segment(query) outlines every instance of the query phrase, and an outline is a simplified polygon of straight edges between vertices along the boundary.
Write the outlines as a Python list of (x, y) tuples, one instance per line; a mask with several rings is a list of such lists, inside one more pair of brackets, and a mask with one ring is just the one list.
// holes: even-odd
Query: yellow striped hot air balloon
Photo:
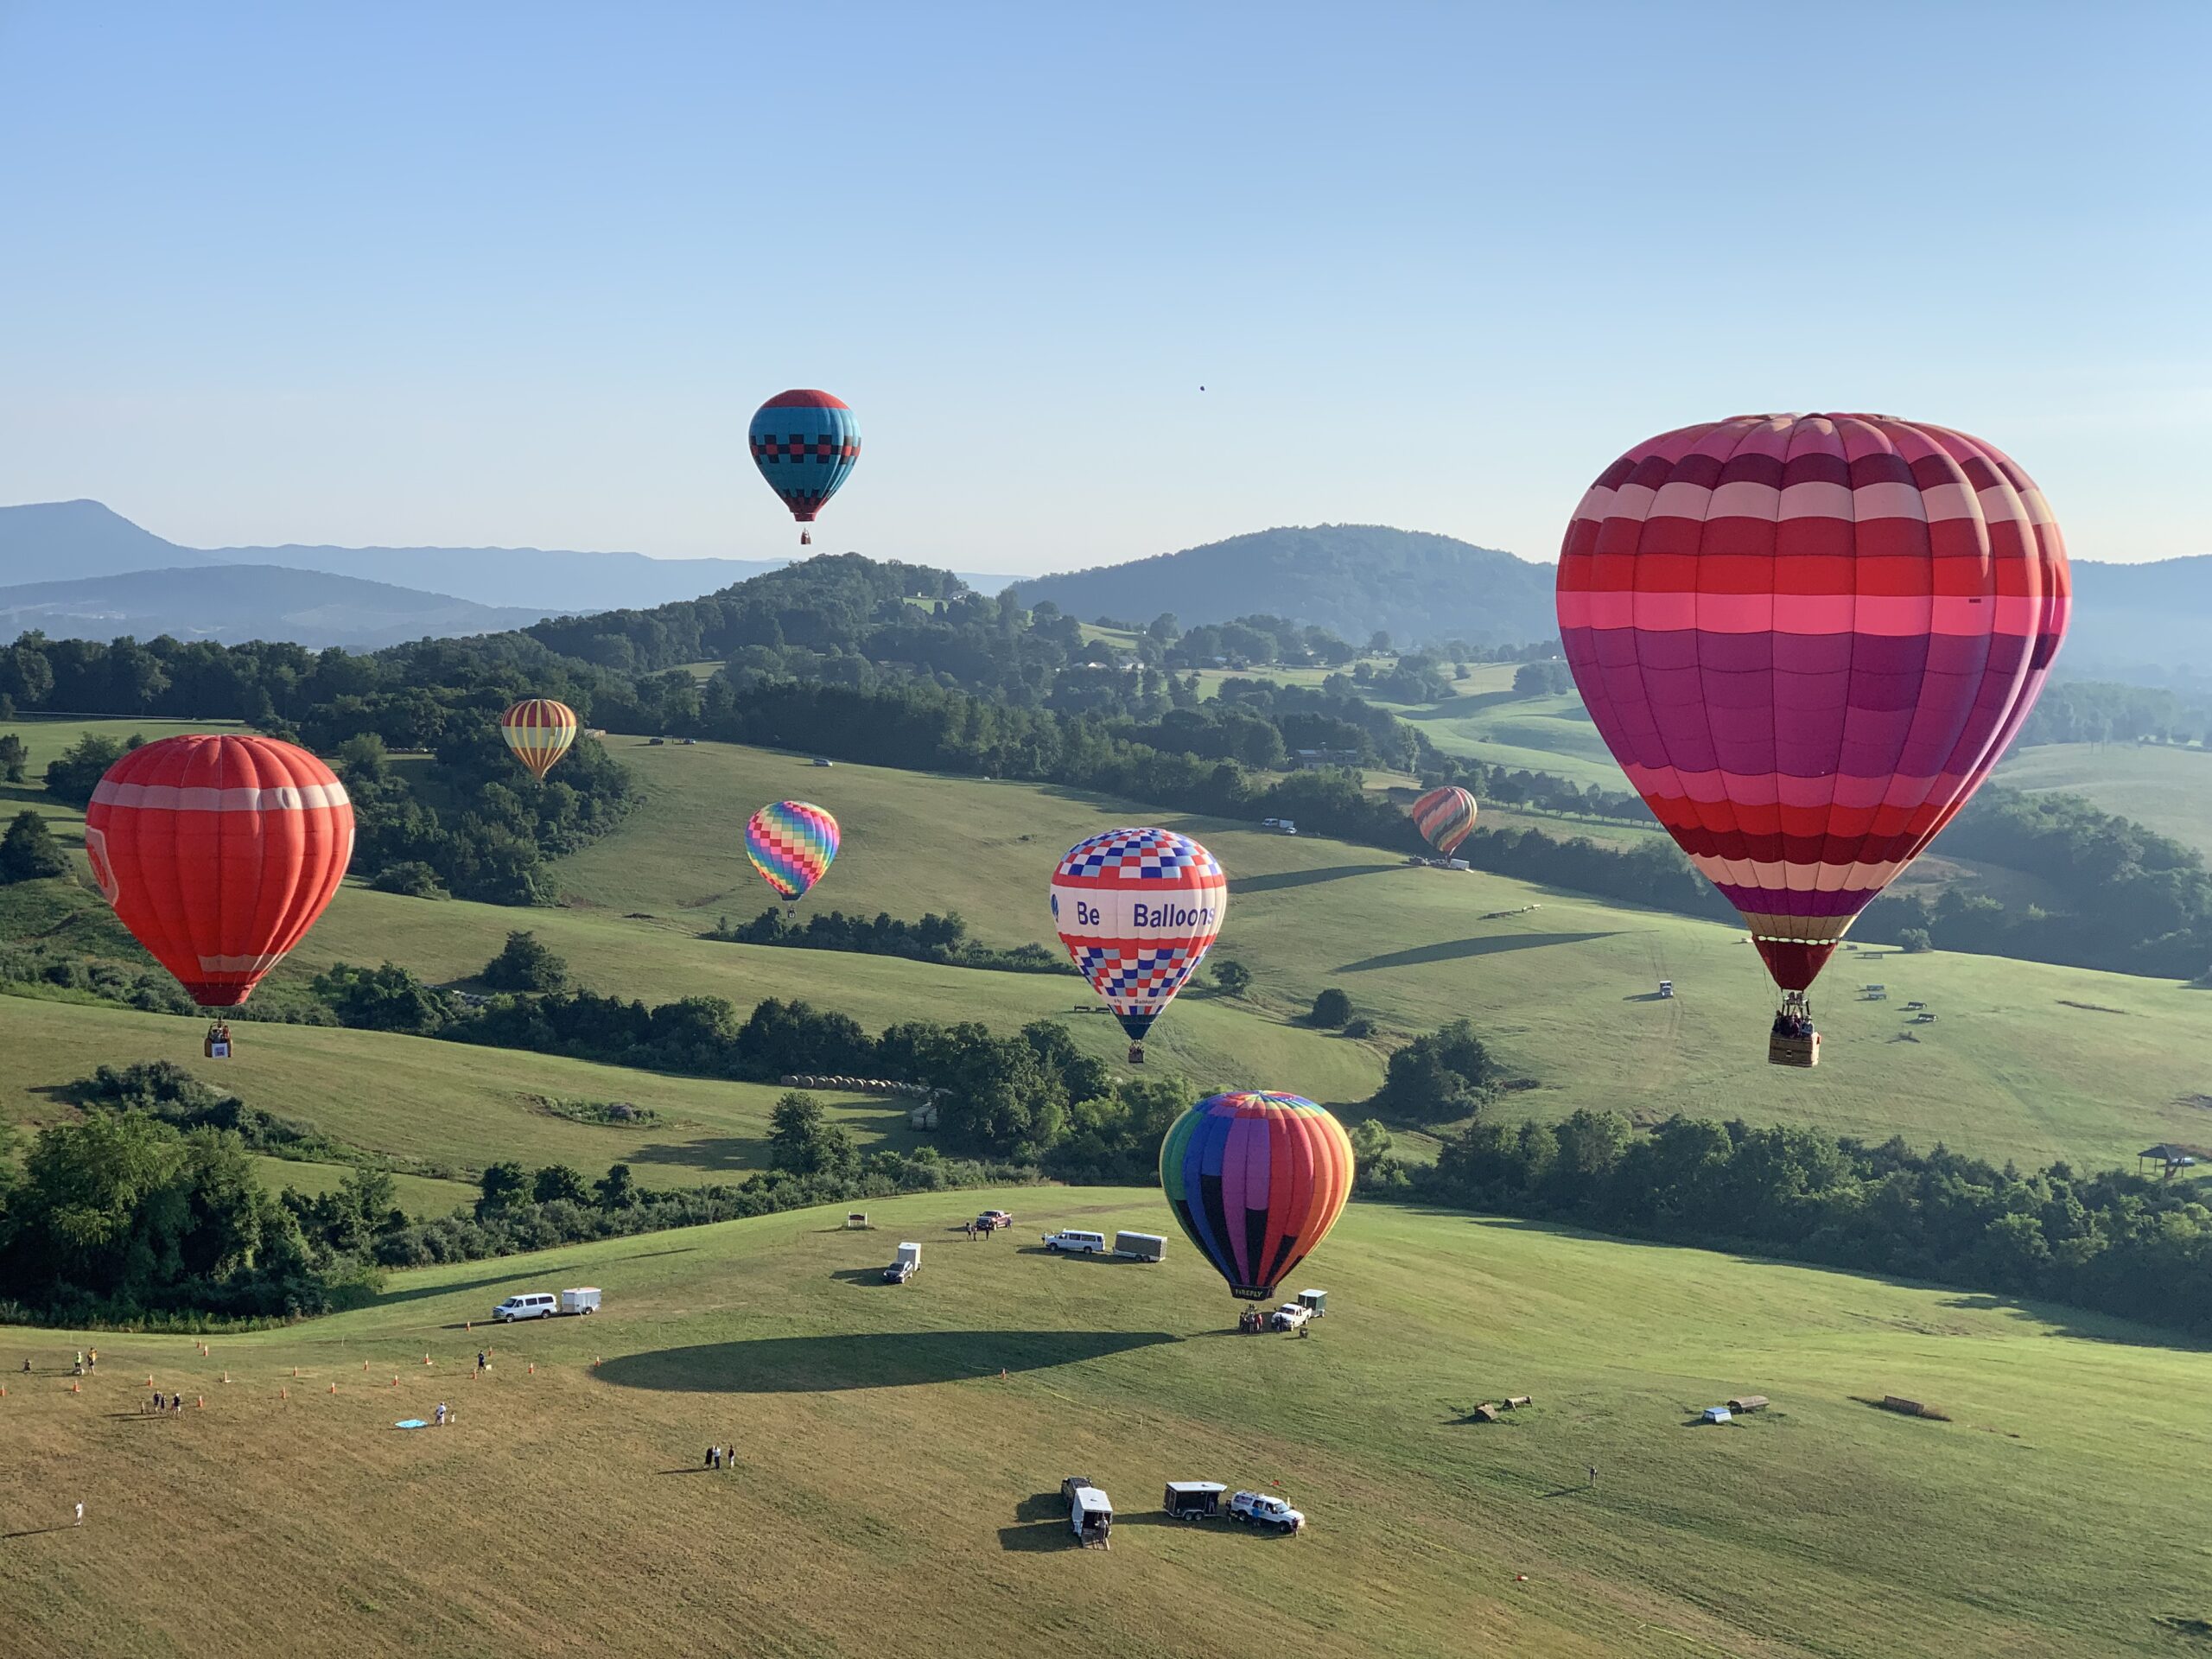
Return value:
[(1473, 796), (1464, 788), (1446, 785), (1428, 791), (1414, 803), (1408, 812), (1418, 831), (1443, 855), (1449, 858), (1473, 830), (1478, 806)]
[(501, 734), (512, 753), (541, 781), (552, 766), (569, 750), (580, 728), (577, 715), (566, 704), (551, 699), (534, 698), (520, 702), (510, 708), (500, 719)]

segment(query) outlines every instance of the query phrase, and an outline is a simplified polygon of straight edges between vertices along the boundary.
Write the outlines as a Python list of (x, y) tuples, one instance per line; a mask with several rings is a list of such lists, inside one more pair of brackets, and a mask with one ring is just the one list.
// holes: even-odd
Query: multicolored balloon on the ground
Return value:
[(552, 699), (535, 698), (515, 703), (500, 719), (501, 734), (512, 753), (539, 780), (568, 752), (579, 729), (578, 717), (568, 705)]
[(2062, 639), (2069, 611), (2070, 576), (2059, 530), (2035, 484), (2002, 452), (1957, 431), (1876, 415), (1748, 416), (1681, 429), (1637, 445), (1601, 474), (1576, 511), (1562, 545), (1556, 604), (1567, 657), (1592, 717), (1637, 791), (1697, 866), (1740, 911), (1777, 985), (1801, 993), (1812, 983), (1855, 916), (1927, 846), (1985, 779), (2027, 715)]
[(1473, 831), (1478, 809), (1476, 799), (1467, 790), (1456, 786), (1442, 786), (1425, 793), (1409, 808), (1409, 815), (1417, 830), (1440, 854), (1448, 858)]
[(299, 943), (336, 892), (349, 864), (354, 840), (353, 815), (345, 788), (326, 766), (305, 749), (264, 735), (227, 734), (168, 737), (125, 753), (96, 786), (86, 817), (86, 842), (93, 876), (122, 923), (202, 1008), (242, 1004), (264, 974)]
[(810, 803), (785, 800), (760, 808), (747, 822), (745, 838), (747, 855), (755, 869), (784, 899), (796, 901), (822, 879), (837, 852), (841, 838), (838, 823), (828, 810)]
[(1141, 1042), (1154, 1020), (1200, 964), (1223, 925), (1228, 880), (1212, 854), (1190, 837), (1157, 828), (1125, 828), (1092, 836), (1071, 849), (1056, 868), (1049, 894), (1057, 931), (1078, 969), (1110, 1006), (1132, 1042)]
[[(749, 434), (751, 454), (762, 476), (801, 524), (810, 524), (854, 469), (861, 442), (856, 418), (850, 408), (834, 396), (817, 390), (790, 390), (767, 400), (753, 416)], [(802, 544), (810, 543), (810, 536), (802, 533)]]
[(1286, 1093), (1253, 1091), (1216, 1094), (1192, 1107), (1170, 1128), (1160, 1148), (1162, 1187), (1184, 1230), (1241, 1300), (1264, 1300), (1325, 1236), (1351, 1194), (1354, 1169), (1353, 1150), (1344, 1128), (1328, 1111), (1308, 1099)]

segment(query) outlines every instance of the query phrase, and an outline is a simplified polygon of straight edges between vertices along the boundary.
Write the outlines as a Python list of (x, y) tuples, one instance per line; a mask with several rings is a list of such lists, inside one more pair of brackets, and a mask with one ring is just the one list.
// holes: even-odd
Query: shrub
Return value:
[(1352, 1016), (1352, 1004), (1347, 993), (1338, 988), (1324, 988), (1315, 998), (1311, 1014), (1312, 1024), (1325, 1028), (1342, 1027)]

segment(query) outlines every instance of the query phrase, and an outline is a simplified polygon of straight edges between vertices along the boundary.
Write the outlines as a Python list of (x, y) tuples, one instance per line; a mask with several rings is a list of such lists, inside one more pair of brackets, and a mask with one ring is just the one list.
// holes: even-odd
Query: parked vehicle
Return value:
[(980, 1231), (992, 1231), (1010, 1227), (1014, 1219), (1010, 1213), (1001, 1210), (988, 1210), (979, 1214), (976, 1219), (976, 1225)]
[(1240, 1490), (1229, 1499), (1228, 1512), (1230, 1519), (1247, 1524), (1268, 1528), (1284, 1534), (1297, 1532), (1306, 1525), (1306, 1516), (1279, 1497)]
[(1313, 1310), (1296, 1300), (1281, 1305), (1268, 1317), (1268, 1323), (1272, 1329), (1285, 1331), (1294, 1330), (1307, 1323), (1313, 1316)]
[(510, 1296), (494, 1307), (493, 1317), (495, 1322), (504, 1323), (555, 1316), (561, 1310), (556, 1295), (545, 1293), (530, 1293)]
[(1296, 1301), (1310, 1311), (1313, 1317), (1319, 1318), (1325, 1316), (1326, 1310), (1326, 1291), (1316, 1288), (1305, 1288), (1297, 1293)]
[(1670, 980), (1663, 979), (1658, 982), (1658, 997), (1662, 1000), (1671, 1000), (1675, 995), (1674, 982)]
[(895, 1260), (883, 1270), (884, 1282), (905, 1283), (918, 1272), (921, 1247), (918, 1243), (903, 1242), (898, 1245)]
[(1042, 1241), (1046, 1251), (1090, 1254), (1103, 1254), (1109, 1249), (1103, 1233), (1075, 1230), (1064, 1230), (1058, 1232), (1044, 1235)]
[(1061, 1490), (1068, 1501), (1070, 1529), (1084, 1546), (1109, 1544), (1113, 1516), (1110, 1501), (1107, 1494), (1084, 1478), (1072, 1476), (1064, 1478)]
[(601, 1291), (597, 1287), (576, 1287), (565, 1289), (559, 1293), (559, 1310), (562, 1314), (580, 1316), (595, 1313), (601, 1306)]
[(1163, 1259), (1166, 1240), (1163, 1236), (1123, 1230), (1116, 1234), (1113, 1253), (1119, 1257), (1149, 1262), (1158, 1262)]
[(1189, 1521), (1216, 1517), (1221, 1513), (1222, 1500), (1228, 1489), (1224, 1484), (1207, 1481), (1171, 1481), (1166, 1484), (1164, 1507), (1166, 1513), (1174, 1518)]

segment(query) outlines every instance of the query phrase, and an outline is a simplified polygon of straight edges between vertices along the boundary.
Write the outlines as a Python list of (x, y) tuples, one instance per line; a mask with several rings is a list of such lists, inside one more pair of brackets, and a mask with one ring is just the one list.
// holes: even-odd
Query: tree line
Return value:
[(1678, 1116), (1641, 1134), (1617, 1114), (1582, 1110), (1557, 1123), (1501, 1124), (1484, 1116), (1446, 1141), (1433, 1170), (1382, 1162), (1361, 1172), (1368, 1192), (1568, 1224), (1604, 1232), (1916, 1279), (2068, 1304), (2197, 1337), (2212, 1336), (2212, 1211), (2198, 1183), (2147, 1179), (2116, 1169), (2081, 1175), (2063, 1161), (2027, 1174), (1937, 1147), (1922, 1154), (1897, 1138), (1877, 1146), (1814, 1130)]

